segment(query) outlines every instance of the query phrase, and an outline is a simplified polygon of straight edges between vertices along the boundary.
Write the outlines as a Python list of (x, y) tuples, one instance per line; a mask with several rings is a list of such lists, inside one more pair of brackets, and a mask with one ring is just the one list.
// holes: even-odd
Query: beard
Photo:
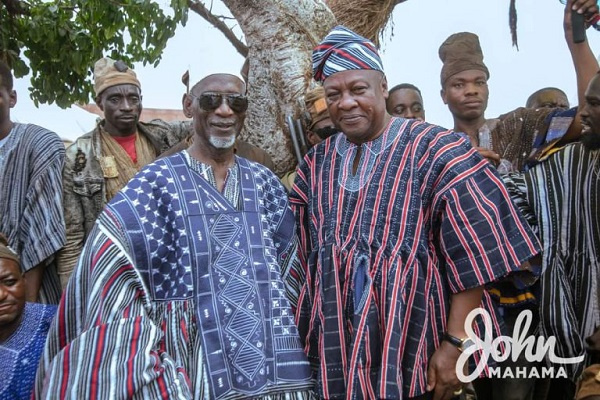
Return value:
[(591, 150), (596, 150), (600, 149), (600, 133), (592, 132), (585, 134), (581, 136), (580, 140), (582, 144), (586, 149)]
[(236, 138), (236, 134), (226, 137), (220, 137), (212, 136), (212, 134), (209, 138), (209, 141), (211, 145), (218, 149), (227, 149), (233, 147), (235, 143)]

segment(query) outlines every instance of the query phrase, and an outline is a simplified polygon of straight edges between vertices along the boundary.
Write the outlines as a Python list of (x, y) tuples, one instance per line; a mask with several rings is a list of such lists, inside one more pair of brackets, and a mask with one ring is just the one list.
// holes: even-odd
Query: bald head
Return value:
[(218, 73), (216, 74), (212, 74), (205, 77), (196, 83), (192, 88), (190, 92), (196, 95), (198, 95), (206, 91), (207, 87), (211, 87), (211, 91), (216, 86), (220, 84), (229, 85), (233, 84), (237, 86), (239, 85), (239, 93), (243, 94), (246, 90), (246, 85), (244, 81), (237, 76), (232, 74), (222, 73)]
[(535, 109), (540, 108), (560, 108), (565, 109), (569, 108), (569, 102), (566, 94), (560, 89), (553, 87), (547, 87), (539, 90), (533, 93), (527, 100), (526, 104), (526, 108), (531, 108)]

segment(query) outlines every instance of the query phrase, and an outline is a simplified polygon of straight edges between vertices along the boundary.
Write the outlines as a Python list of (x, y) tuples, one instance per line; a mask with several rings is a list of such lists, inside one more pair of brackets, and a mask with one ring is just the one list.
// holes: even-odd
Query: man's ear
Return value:
[(382, 92), (385, 99), (387, 99), (389, 96), (387, 79), (385, 75), (384, 75), (382, 80), (381, 83)]
[(188, 118), (192, 118), (193, 117), (192, 108), (193, 100), (189, 94), (184, 93), (182, 97), (182, 106), (184, 115)]
[(444, 90), (443, 87), (440, 91), (440, 95), (445, 105), (447, 105), (448, 104), (447, 99), (445, 88)]
[(102, 98), (101, 95), (94, 97), (94, 100), (96, 104), (100, 109), (102, 111), (104, 111), (102, 102)]
[(17, 103), (17, 93), (15, 90), (11, 90), (11, 91), (9, 94), (9, 108), (14, 108)]
[(143, 98), (141, 94), (140, 95), (139, 112), (139, 116), (141, 116), (143, 109)]

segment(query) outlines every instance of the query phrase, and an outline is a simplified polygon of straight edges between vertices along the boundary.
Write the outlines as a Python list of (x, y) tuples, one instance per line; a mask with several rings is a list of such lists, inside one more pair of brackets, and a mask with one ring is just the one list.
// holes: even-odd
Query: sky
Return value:
[[(440, 98), (440, 72), (442, 64), (438, 56), (439, 45), (452, 33), (470, 31), (479, 36), (485, 62), (490, 72), (489, 88), (491, 94), (485, 117), (492, 118), (523, 105), (530, 94), (540, 88), (548, 86), (559, 87), (565, 91), (572, 105), (577, 103), (576, 82), (573, 66), (564, 37), (562, 26), (564, 6), (557, 0), (517, 0), (519, 50), (512, 46), (508, 22), (509, 0), (409, 0), (395, 7), (392, 24), (385, 33), (381, 53), (389, 85), (408, 82), (420, 87), (423, 95), (427, 121), (446, 127), (452, 127), (452, 116)], [(244, 61), (223, 35), (190, 10), (190, 17), (186, 26), (179, 27), (175, 35), (169, 42), (158, 67), (133, 65), (142, 86), (144, 108), (181, 109), (181, 98), (185, 89), (181, 82), (181, 75), (189, 68), (192, 72), (192, 80), (196, 81), (209, 73), (238, 71)], [(54, 105), (41, 105), (37, 109), (29, 97), (29, 78), (22, 78), (15, 81), (18, 102), (11, 112), (12, 121), (35, 123), (46, 127), (71, 140), (93, 129), (96, 116), (75, 107), (64, 110)], [(600, 33), (589, 28), (588, 37), (592, 49), (597, 56), (600, 49)], [(214, 8), (217, 13), (226, 12), (223, 5), (215, 0)]]

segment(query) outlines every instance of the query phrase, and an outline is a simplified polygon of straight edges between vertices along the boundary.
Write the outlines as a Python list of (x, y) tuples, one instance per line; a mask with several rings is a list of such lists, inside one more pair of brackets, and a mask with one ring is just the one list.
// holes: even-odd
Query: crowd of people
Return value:
[[(211, 74), (186, 88), (181, 105), (188, 122), (140, 121), (143, 88), (134, 71), (121, 61), (103, 57), (93, 67), (95, 102), (105, 115), (94, 128), (66, 148), (57, 134), (37, 125), (11, 122), (10, 110), (18, 103), (10, 67), (0, 63), (0, 399), (221, 399), (600, 400), (600, 67), (587, 41), (574, 43), (571, 14), (598, 15), (596, 0), (569, 0), (565, 8), (564, 30), (574, 66), (579, 104), (572, 109), (562, 89), (547, 87), (532, 93), (526, 105), (492, 119), (486, 118), (489, 72), (477, 34), (462, 31), (449, 36), (439, 47), (441, 97), (455, 120), (451, 130), (427, 122), (422, 92), (412, 83), (389, 85), (375, 44), (344, 26), (335, 26), (312, 52), (313, 80), (305, 95), (304, 129), (309, 150), (296, 169), (278, 178), (268, 153), (238, 139), (248, 110), (247, 75)], [(520, 352), (518, 341), (532, 345)]]

